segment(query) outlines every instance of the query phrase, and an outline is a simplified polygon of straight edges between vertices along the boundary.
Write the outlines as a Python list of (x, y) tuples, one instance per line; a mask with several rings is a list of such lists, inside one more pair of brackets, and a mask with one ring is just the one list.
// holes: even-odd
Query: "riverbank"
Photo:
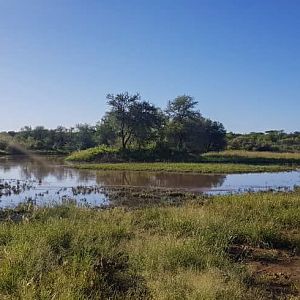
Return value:
[(208, 162), (231, 163), (237, 163), (258, 164), (282, 164), (280, 165), (287, 164), (300, 165), (300, 153), (282, 153), (276, 152), (248, 151), (229, 150), (225, 151), (217, 152), (212, 152), (206, 153), (202, 155), (202, 159)]
[(37, 208), (30, 206), (21, 206), (13, 210), (0, 211), (1, 222), (0, 245), (2, 255), (0, 269), (0, 296), (4, 299), (18, 298), (25, 299), (38, 299), (42, 297), (46, 299), (151, 299), (285, 299), (299, 296), (300, 210), (300, 189), (289, 193), (262, 193), (213, 197), (201, 196), (171, 205), (154, 206), (131, 209), (124, 207), (100, 210), (66, 205), (49, 208)]
[[(261, 152), (237, 151), (233, 151), (213, 152), (204, 154), (198, 157), (193, 158), (193, 162), (189, 162), (192, 158), (191, 156), (187, 162), (141, 162), (134, 160), (129, 163), (131, 156), (137, 153), (121, 153), (118, 149), (102, 146), (76, 152), (66, 157), (66, 161), (76, 168), (81, 169), (102, 170), (135, 171), (175, 172), (184, 173), (188, 172), (193, 173), (205, 173), (209, 174), (213, 173), (217, 174), (240, 173), (275, 172), (296, 170), (300, 165), (300, 153), (283, 153)], [(147, 157), (148, 155), (139, 153), (140, 156)]]
[(156, 163), (133, 163), (103, 163), (99, 164), (91, 163), (77, 163), (69, 164), (69, 166), (79, 169), (100, 170), (136, 171), (165, 172), (188, 173), (217, 174), (251, 173), (272, 172), (292, 171), (297, 169), (297, 166), (283, 165), (253, 165), (245, 164), (223, 163), (162, 163), (164, 162)]

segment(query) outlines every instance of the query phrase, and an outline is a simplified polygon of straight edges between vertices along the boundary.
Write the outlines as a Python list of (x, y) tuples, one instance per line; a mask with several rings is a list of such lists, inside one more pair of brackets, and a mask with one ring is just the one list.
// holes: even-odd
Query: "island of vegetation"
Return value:
[[(109, 194), (110, 204), (97, 207), (79, 204), (70, 199), (64, 199), (60, 205), (38, 206), (32, 200), (13, 208), (0, 209), (0, 249), (1, 253), (0, 276), (0, 299), (208, 299), (298, 299), (300, 294), (300, 191), (298, 186), (292, 190), (210, 196), (178, 190), (151, 189), (131, 187), (107, 187), (104, 193)], [(81, 169), (211, 173), (272, 172), (296, 170), (300, 165), (300, 132), (288, 133), (273, 130), (262, 133), (239, 134), (227, 133), (222, 123), (203, 117), (195, 107), (197, 103), (192, 97), (183, 95), (169, 102), (165, 111), (143, 100), (138, 94), (121, 93), (107, 96), (109, 110), (96, 126), (84, 124), (68, 129), (61, 127), (54, 129), (24, 127), (20, 132), (0, 132), (0, 155), (33, 154), (63, 154), (66, 165)], [(0, 197), (9, 192), (4, 181), (0, 186)], [(76, 187), (80, 190), (92, 191), (87, 187)]]
[(83, 168), (111, 170), (164, 171), (210, 173), (232, 173), (278, 171), (291, 170), (297, 168), (300, 163), (300, 132), (288, 133), (272, 130), (265, 133), (237, 134), (227, 133), (222, 123), (203, 117), (199, 111), (195, 108), (197, 103), (191, 96), (183, 95), (168, 102), (167, 108), (163, 110), (142, 99), (139, 94), (130, 95), (127, 91), (116, 95), (112, 94), (107, 95), (108, 104), (110, 109), (96, 126), (81, 124), (69, 129), (62, 127), (52, 130), (48, 130), (41, 126), (35, 128), (25, 127), (19, 132), (6, 132), (0, 133), (0, 154), (16, 154), (28, 151), (44, 154), (61, 154), (68, 155), (67, 162), (78, 162), (74, 167)]

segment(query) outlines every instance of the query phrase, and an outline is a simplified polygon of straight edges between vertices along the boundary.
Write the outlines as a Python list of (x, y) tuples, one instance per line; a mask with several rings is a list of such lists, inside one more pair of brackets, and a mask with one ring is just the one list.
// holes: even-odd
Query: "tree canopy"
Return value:
[[(18, 145), (26, 149), (37, 151), (71, 152), (77, 150), (81, 150), (101, 145), (117, 148), (126, 151), (142, 151), (155, 154), (158, 159), (168, 158), (168, 156), (175, 156), (179, 154), (195, 155), (205, 152), (223, 150), (226, 146), (226, 140), (233, 148), (240, 144), (240, 136), (226, 136), (226, 131), (222, 123), (206, 118), (200, 114), (198, 101), (188, 95), (182, 95), (168, 101), (165, 109), (161, 109), (142, 97), (139, 93), (132, 94), (124, 92), (116, 94), (108, 94), (106, 98), (108, 106), (108, 110), (102, 118), (96, 125), (80, 124), (70, 128), (59, 126), (55, 129), (47, 129), (42, 126), (32, 127), (26, 126), (17, 132), (12, 131), (0, 134), (0, 150), (9, 151), (14, 151), (14, 145)], [(275, 139), (285, 134), (283, 132), (268, 132), (269, 140)]]
[(172, 100), (168, 101), (164, 110), (144, 99), (137, 93), (133, 94), (124, 92), (117, 94), (108, 94), (106, 98), (109, 109), (96, 125), (80, 124), (70, 128), (59, 126), (55, 129), (47, 129), (42, 126), (32, 127), (26, 126), (17, 132), (13, 131), (0, 133), (0, 151), (14, 152), (23, 148), (35, 151), (71, 152), (77, 150), (82, 150), (100, 145), (104, 145), (133, 154), (137, 151), (143, 152), (147, 156), (157, 159), (165, 159), (195, 155), (211, 151), (219, 151), (225, 148), (230, 149), (268, 151), (300, 151), (300, 132), (286, 133), (282, 130), (270, 130), (263, 133), (253, 133), (245, 134), (227, 133), (222, 123), (204, 117), (198, 109), (199, 103), (192, 97), (188, 95), (181, 95)]

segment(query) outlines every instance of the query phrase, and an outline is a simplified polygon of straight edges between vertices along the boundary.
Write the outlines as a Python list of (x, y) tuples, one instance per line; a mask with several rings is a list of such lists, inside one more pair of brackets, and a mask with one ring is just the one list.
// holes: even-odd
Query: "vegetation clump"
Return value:
[[(214, 174), (243, 173), (277, 172), (284, 171), (291, 171), (297, 169), (297, 166), (283, 165), (262, 165), (252, 164), (254, 165), (247, 164), (225, 163), (166, 163), (162, 162), (144, 163), (140, 163), (137, 162), (133, 163), (86, 163), (72, 164), (72, 167), (80, 169), (101, 170), (115, 170), (120, 171), (124, 170), (129, 171), (138, 171), (161, 172), (191, 173)], [(70, 156), (67, 160), (77, 162), (77, 157)], [(81, 155), (79, 159), (84, 159)]]
[(258, 151), (284, 152), (300, 152), (300, 132), (298, 131), (287, 133), (282, 130), (271, 130), (264, 132), (252, 132), (247, 134), (227, 133), (226, 137), (228, 150), (235, 150)]
[(118, 156), (119, 150), (114, 148), (103, 145), (97, 147), (91, 148), (85, 150), (74, 152), (66, 158), (68, 159), (66, 160), (73, 161), (84, 161), (88, 162), (93, 161), (103, 161), (103, 162), (107, 161), (111, 161), (118, 160)]

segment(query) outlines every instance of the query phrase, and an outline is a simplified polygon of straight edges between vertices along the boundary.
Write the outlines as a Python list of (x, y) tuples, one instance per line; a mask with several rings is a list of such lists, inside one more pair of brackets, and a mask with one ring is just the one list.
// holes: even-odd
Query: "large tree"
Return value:
[(132, 137), (133, 133), (132, 124), (133, 126), (131, 111), (133, 104), (140, 100), (140, 95), (138, 94), (131, 95), (127, 92), (121, 93), (116, 95), (112, 94), (107, 94), (108, 103), (111, 108), (110, 116), (115, 119), (115, 124), (117, 133), (121, 139), (122, 149), (126, 149), (128, 143)]
[(111, 111), (105, 117), (113, 119), (110, 124), (114, 124), (116, 133), (120, 137), (122, 148), (124, 149), (128, 148), (128, 144), (134, 141), (140, 146), (145, 142), (150, 140), (154, 130), (161, 125), (161, 117), (157, 108), (153, 105), (146, 101), (141, 100), (140, 94), (131, 95), (127, 92), (115, 95), (111, 94), (107, 95), (108, 103), (111, 107)]
[(191, 96), (185, 95), (176, 97), (174, 100), (168, 102), (166, 112), (169, 118), (169, 121), (167, 131), (167, 136), (172, 145), (173, 143), (178, 150), (186, 150), (187, 146), (187, 142), (190, 140), (191, 134), (190, 130), (193, 128), (193, 123), (202, 119), (200, 112), (194, 109), (198, 102), (194, 100)]

